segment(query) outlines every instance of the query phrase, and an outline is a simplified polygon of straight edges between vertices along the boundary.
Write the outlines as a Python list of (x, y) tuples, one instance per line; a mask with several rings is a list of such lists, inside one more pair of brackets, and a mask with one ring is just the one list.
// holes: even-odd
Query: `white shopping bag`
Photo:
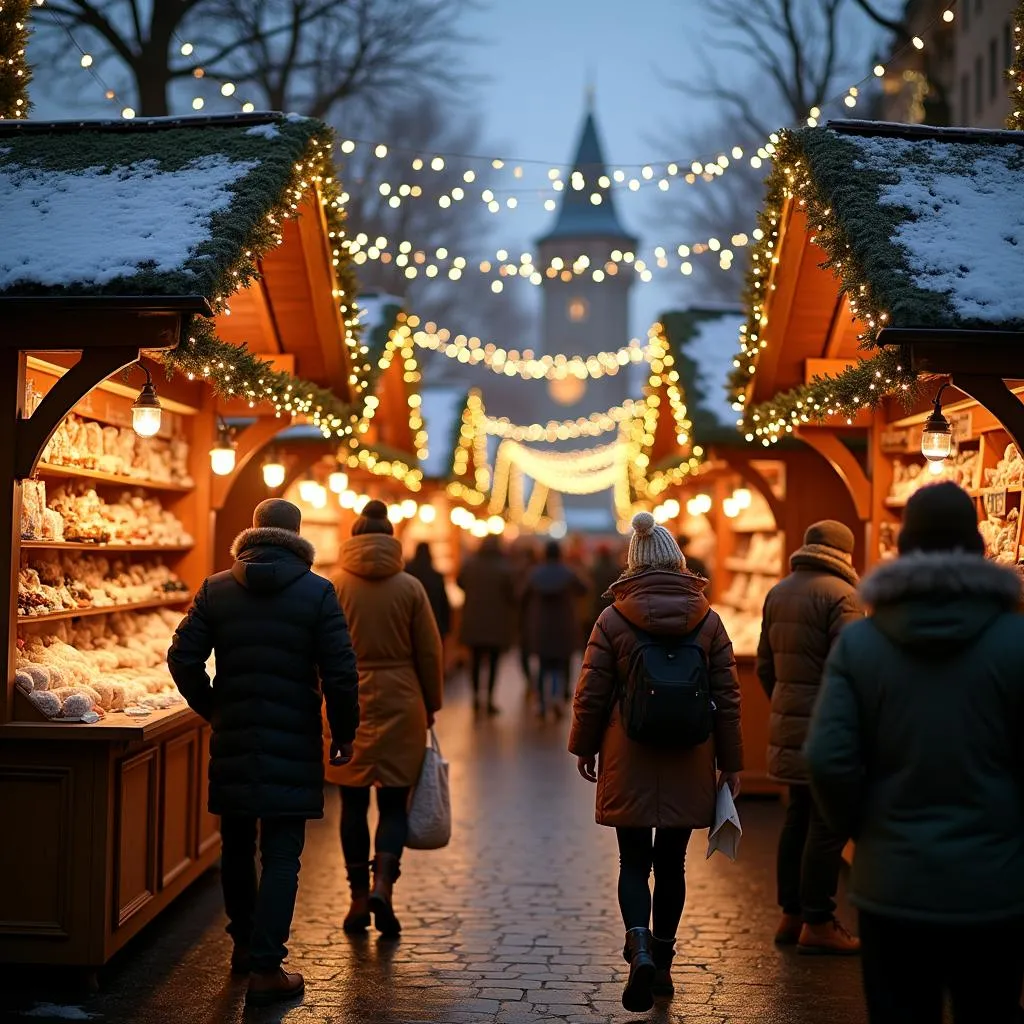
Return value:
[(732, 862), (736, 860), (742, 829), (739, 816), (729, 786), (724, 784), (718, 791), (714, 824), (709, 831), (706, 859), (711, 857), (715, 851), (723, 852)]
[(452, 828), (448, 771), (448, 762), (444, 760), (435, 734), (432, 728), (429, 733), (429, 740), (419, 778), (411, 798), (408, 816), (408, 835), (406, 846), (411, 849), (422, 850), (441, 849), (449, 844)]

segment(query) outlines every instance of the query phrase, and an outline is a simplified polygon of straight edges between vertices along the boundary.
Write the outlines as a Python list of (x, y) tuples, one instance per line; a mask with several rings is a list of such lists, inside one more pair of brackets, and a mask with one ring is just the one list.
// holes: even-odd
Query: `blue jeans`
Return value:
[(539, 702), (539, 710), (543, 713), (546, 708), (546, 697), (545, 692), (550, 681), (550, 692), (552, 700), (556, 703), (561, 700), (566, 689), (569, 673), (569, 665), (566, 659), (541, 658), (537, 678), (537, 687)]

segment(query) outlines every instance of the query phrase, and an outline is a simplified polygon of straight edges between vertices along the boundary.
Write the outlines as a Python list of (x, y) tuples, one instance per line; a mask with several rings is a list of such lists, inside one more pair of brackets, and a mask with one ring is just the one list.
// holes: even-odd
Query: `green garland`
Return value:
[(28, 40), (28, 21), (30, 0), (0, 0), (0, 119), (22, 119), (28, 116), (31, 106), (28, 96), (28, 86), (32, 77), (31, 69), (27, 63), (25, 57)]
[(1024, 130), (1024, 0), (1020, 0), (1016, 9), (1013, 20), (1013, 55), (1011, 67), (1006, 71), (1010, 85), (1010, 101), (1011, 109), (1006, 120), (1006, 128), (1013, 130)]

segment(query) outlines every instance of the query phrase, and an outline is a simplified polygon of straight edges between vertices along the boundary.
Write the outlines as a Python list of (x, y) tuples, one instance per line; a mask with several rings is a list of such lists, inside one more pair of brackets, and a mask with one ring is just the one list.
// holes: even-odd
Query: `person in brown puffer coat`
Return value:
[[(611, 588), (615, 603), (601, 613), (589, 639), (575, 695), (569, 751), (577, 756), (579, 774), (596, 785), (596, 823), (615, 828), (620, 852), (619, 903), (626, 930), (625, 958), (631, 966), (623, 996), (623, 1007), (637, 1013), (651, 1008), (654, 996), (671, 996), (673, 989), (670, 972), (677, 930), (685, 900), (684, 858), (691, 831), (713, 825), (719, 786), (728, 785), (736, 795), (743, 764), (739, 684), (731, 642), (722, 621), (703, 594), (707, 581), (690, 573), (675, 540), (644, 511), (634, 516), (626, 572)], [(708, 658), (710, 694), (716, 708), (712, 735), (701, 745), (689, 748), (660, 748), (630, 740), (620, 714), (621, 681), (629, 678), (630, 662), (638, 641), (636, 629), (663, 639), (693, 636)], [(648, 881), (653, 867), (655, 881), (653, 903)]]
[(789, 786), (789, 800), (777, 856), (778, 899), (783, 915), (774, 940), (780, 945), (797, 944), (801, 953), (856, 954), (860, 944), (835, 918), (835, 900), (843, 851), (848, 837), (834, 832), (823, 819), (811, 795), (809, 775), (803, 752), (829, 652), (845, 625), (863, 617), (856, 591), (858, 577), (852, 563), (854, 535), (843, 523), (827, 520), (812, 525), (805, 534), (804, 545), (791, 556), (791, 574), (775, 586), (766, 597), (757, 660), (758, 676), (771, 702), (768, 763), (770, 777)]
[[(341, 785), (341, 840), (353, 901), (344, 923), (344, 931), (357, 934), (368, 927), (372, 912), (377, 929), (386, 937), (396, 937), (401, 928), (392, 906), (392, 888), (397, 880), (408, 828), (407, 807), (411, 788), (417, 783), (426, 747), (426, 734), (442, 704), (444, 664), (443, 647), (426, 591), (419, 581), (403, 571), (402, 546), (394, 536), (384, 503), (371, 500), (353, 525), (351, 538), (341, 546), (341, 572), (335, 579), (339, 600), (347, 618), (358, 663), (360, 719), (351, 759), (345, 766), (328, 768), (327, 780)], [(373, 886), (370, 890), (370, 836), (367, 820), (371, 788), (376, 790), (378, 824), (374, 841)]]

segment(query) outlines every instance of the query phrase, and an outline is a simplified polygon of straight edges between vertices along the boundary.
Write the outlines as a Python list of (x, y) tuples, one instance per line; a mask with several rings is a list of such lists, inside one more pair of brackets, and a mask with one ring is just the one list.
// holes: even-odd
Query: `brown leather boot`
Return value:
[(847, 931), (838, 920), (834, 919), (820, 924), (804, 924), (799, 935), (798, 952), (805, 955), (822, 955), (843, 956), (858, 955), (860, 951), (860, 940)]
[(379, 853), (375, 856), (373, 868), (373, 886), (368, 899), (369, 910), (373, 914), (375, 926), (384, 938), (395, 938), (401, 933), (401, 926), (394, 912), (392, 903), (393, 887), (400, 875), (400, 860), (394, 854)]
[(343, 923), (343, 931), (348, 934), (360, 934), (366, 931), (371, 923), (371, 917), (369, 905), (370, 885), (370, 865), (366, 864), (346, 865), (351, 895), (351, 904)]
[(784, 913), (778, 926), (774, 938), (774, 944), (781, 946), (795, 945), (799, 941), (802, 928), (802, 919), (800, 915)]
[(264, 972), (254, 972), (250, 974), (246, 1001), (252, 1005), (267, 1005), (300, 997), (304, 994), (304, 980), (302, 974), (295, 972), (286, 972), (281, 966), (272, 971)]
[(671, 968), (675, 953), (675, 941), (658, 939), (655, 935), (652, 942), (652, 955), (655, 965), (655, 974), (651, 989), (652, 995), (656, 998), (671, 998), (675, 991), (671, 975)]

